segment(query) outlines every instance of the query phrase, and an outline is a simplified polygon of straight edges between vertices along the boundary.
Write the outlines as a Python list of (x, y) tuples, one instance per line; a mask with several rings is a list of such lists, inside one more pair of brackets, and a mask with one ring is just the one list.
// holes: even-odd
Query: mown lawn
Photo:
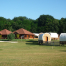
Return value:
[(18, 40), (17, 39), (18, 43), (3, 42), (0, 42), (0, 66), (66, 66), (66, 45), (62, 46), (53, 46), (39, 45), (37, 41), (38, 40), (24, 40), (20, 41), (22, 40)]

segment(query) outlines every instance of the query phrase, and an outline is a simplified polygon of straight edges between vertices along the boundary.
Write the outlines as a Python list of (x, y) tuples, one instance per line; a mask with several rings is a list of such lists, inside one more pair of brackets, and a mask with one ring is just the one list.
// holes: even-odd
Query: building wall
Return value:
[(32, 35), (24, 35), (24, 39), (33, 39), (35, 37)]
[(30, 35), (29, 39), (34, 39), (34, 35)]
[(0, 39), (7, 39), (7, 35), (2, 35), (2, 37)]
[(17, 38), (17, 34), (14, 35), (16, 36), (15, 39), (20, 39), (21, 39), (21, 36), (23, 36), (22, 39), (29, 39), (32, 38), (33, 40), (34, 36), (32, 35), (25, 34), (21, 34), (20, 33), (19, 38)]

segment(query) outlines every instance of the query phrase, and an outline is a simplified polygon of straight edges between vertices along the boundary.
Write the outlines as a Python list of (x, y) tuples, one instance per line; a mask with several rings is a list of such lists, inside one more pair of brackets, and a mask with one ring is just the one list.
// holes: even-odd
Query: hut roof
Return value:
[(22, 28), (20, 29), (19, 29), (13, 32), (13, 33), (17, 32), (19, 34), (25, 34), (34, 35), (34, 34)]
[(0, 30), (0, 34), (3, 34), (1, 32)]
[(0, 30), (1, 35), (7, 35), (11, 33), (12, 33), (12, 32), (6, 29), (5, 29), (1, 31)]

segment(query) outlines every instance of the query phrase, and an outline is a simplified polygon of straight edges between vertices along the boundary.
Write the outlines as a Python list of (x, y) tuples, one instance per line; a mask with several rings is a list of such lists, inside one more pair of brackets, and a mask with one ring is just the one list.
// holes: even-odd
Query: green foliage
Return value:
[(7, 29), (13, 32), (13, 31), (17, 30), (21, 28), (23, 28), (29, 31), (34, 33), (37, 32), (37, 33), (44, 32), (56, 32), (60, 34), (61, 33), (62, 33), (66, 32), (66, 18), (62, 18), (59, 20), (54, 18), (53, 16), (49, 15), (40, 15), (39, 18), (35, 19), (37, 20), (29, 19), (26, 17), (18, 16), (20, 17), (15, 17), (11, 20), (12, 19), (7, 19), (3, 17), (0, 17), (0, 30)]
[(16, 39), (15, 38), (15, 34), (11, 33), (12, 34), (7, 35), (7, 39), (10, 40)]

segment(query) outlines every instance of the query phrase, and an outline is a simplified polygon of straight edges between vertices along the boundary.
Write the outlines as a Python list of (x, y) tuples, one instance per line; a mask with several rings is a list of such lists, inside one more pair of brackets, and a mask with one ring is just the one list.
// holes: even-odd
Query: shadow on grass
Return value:
[(59, 41), (54, 42), (56, 41), (52, 41), (49, 43), (45, 43), (42, 45), (51, 46), (61, 46), (66, 47), (66, 44), (64, 44), (64, 45), (59, 43)]
[(66, 50), (59, 50), (62, 52), (66, 52)]
[(0, 41), (10, 41), (7, 39), (0, 39)]
[(49, 44), (42, 44), (45, 46), (61, 46), (58, 44), (59, 45)]
[(27, 43), (25, 44), (30, 45), (41, 45), (37, 42), (39, 41), (30, 40), (25, 42)]
[(35, 45), (46, 46), (60, 46), (59, 42), (55, 42), (53, 45), (53, 42), (49, 43), (39, 44), (38, 41), (32, 40), (30, 40), (25, 42), (27, 43), (25, 44), (30, 45)]

